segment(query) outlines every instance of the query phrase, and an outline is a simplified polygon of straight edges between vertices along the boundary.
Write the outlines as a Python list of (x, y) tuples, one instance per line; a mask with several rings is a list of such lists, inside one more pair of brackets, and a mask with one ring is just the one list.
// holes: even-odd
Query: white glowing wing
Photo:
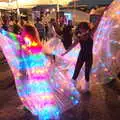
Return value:
[(94, 37), (94, 58), (95, 66), (97, 66), (97, 68), (94, 72), (95, 78), (97, 74), (100, 80), (101, 78), (100, 82), (105, 83), (107, 83), (111, 81), (112, 79), (117, 77), (118, 72), (120, 72), (120, 64), (117, 62), (120, 61), (119, 54), (120, 56), (120, 37), (119, 33), (120, 27), (120, 1), (118, 0), (114, 0), (113, 2), (104, 13), (104, 14), (101, 20)]

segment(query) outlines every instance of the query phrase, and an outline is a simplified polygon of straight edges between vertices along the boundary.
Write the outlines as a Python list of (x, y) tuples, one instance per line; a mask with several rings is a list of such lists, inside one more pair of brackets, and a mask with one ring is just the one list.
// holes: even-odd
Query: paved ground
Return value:
[[(91, 93), (89, 94), (81, 94), (81, 99), (80, 104), (79, 104), (62, 115), (61, 120), (120, 120), (120, 81), (114, 81), (107, 85), (102, 85), (92, 82), (91, 87)], [(18, 96), (17, 97), (16, 91), (14, 86), (10, 86), (14, 83), (13, 78), (8, 66), (6, 65), (0, 65), (0, 120), (35, 120), (36, 118), (26, 111), (22, 110), (17, 110), (17, 108), (21, 103)]]

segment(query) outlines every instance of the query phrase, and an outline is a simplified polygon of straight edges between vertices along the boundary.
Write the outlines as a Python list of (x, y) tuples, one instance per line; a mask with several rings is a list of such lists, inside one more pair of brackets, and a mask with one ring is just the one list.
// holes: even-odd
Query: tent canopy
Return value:
[(11, 2), (16, 0), (0, 0), (0, 2), (7, 2), (11, 1)]
[(21, 8), (32, 8), (36, 6), (37, 5), (44, 5), (44, 4), (48, 5), (49, 3), (49, 5), (54, 4), (65, 5), (72, 1), (73, 0), (17, 0), (18, 1), (16, 2), (16, 0), (4, 0), (0, 0), (0, 9), (16, 9), (17, 8), (17, 4), (15, 4), (18, 3), (18, 7)]
[(106, 7), (99, 7), (101, 8), (93, 9), (90, 11), (90, 15), (101, 15), (99, 16), (103, 15), (104, 11), (105, 11)]

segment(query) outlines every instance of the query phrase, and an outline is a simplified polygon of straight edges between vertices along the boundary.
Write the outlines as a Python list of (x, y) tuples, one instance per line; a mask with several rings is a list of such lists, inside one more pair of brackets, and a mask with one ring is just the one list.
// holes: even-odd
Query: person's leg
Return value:
[(72, 40), (68, 37), (70, 36), (66, 36), (65, 38), (64, 36), (62, 41), (65, 49), (68, 50), (71, 45), (72, 45)]
[(88, 83), (89, 82), (90, 74), (92, 66), (92, 62), (93, 64), (92, 59), (88, 60), (86, 60), (85, 63), (85, 79)]
[(85, 91), (89, 91), (89, 86), (90, 74), (92, 66), (92, 62), (93, 64), (92, 59), (89, 59), (85, 61), (85, 82), (86, 80), (84, 88)]
[(76, 80), (79, 74), (82, 67), (84, 63), (84, 61), (80, 60), (80, 56), (79, 56), (76, 64), (74, 73), (72, 79), (75, 80)]
[(69, 48), (72, 44), (72, 38), (68, 37), (67, 39), (66, 37), (66, 41), (65, 45), (68, 50)]
[(42, 37), (40, 32), (39, 35), (40, 41), (42, 41)]

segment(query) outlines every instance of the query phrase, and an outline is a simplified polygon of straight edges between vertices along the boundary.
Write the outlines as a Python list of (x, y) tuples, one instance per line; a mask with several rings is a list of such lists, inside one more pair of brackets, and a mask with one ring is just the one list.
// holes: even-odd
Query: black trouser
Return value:
[(65, 50), (68, 50), (69, 48), (72, 44), (72, 42), (70, 43), (63, 43), (64, 45)]
[(64, 47), (66, 50), (69, 49), (69, 48), (72, 44), (72, 37), (67, 36), (67, 38), (65, 37), (64, 36), (62, 41), (64, 46)]
[(44, 32), (39, 32), (39, 35), (40, 41), (45, 40)]
[(80, 54), (77, 60), (77, 63), (76, 64), (74, 73), (72, 79), (75, 80), (76, 80), (84, 63), (85, 63), (85, 80), (88, 81), (89, 81), (90, 73), (92, 66), (93, 61), (92, 56), (88, 57), (85, 58), (87, 59), (81, 59), (81, 58)]

